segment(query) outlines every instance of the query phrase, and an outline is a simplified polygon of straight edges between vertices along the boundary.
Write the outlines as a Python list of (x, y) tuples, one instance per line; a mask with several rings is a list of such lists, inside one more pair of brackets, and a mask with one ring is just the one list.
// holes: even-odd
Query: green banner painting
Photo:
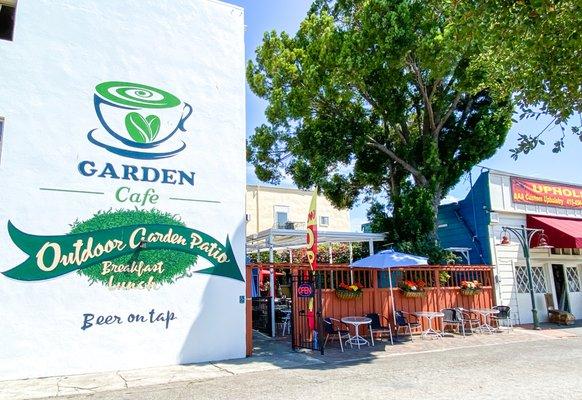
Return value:
[[(143, 224), (116, 227), (88, 232), (49, 236), (30, 235), (19, 230), (9, 220), (8, 231), (12, 241), (30, 257), (19, 265), (3, 273), (6, 277), (26, 281), (35, 281), (49, 279), (99, 264), (107, 265), (107, 261), (142, 252), (167, 250), (185, 253), (208, 260), (212, 266), (195, 272), (226, 277), (242, 281), (244, 280), (234, 256), (228, 236), (224, 245), (204, 232), (178, 225), (164, 224)], [(154, 270), (162, 267), (138, 265), (134, 262), (132, 266), (127, 266), (126, 270), (131, 269), (140, 273), (144, 270)]]

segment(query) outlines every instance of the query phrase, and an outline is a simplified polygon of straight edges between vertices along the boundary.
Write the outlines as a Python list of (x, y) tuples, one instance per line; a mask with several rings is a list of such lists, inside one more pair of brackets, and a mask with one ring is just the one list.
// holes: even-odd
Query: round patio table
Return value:
[(469, 311), (477, 313), (481, 316), (483, 317), (484, 324), (480, 324), (479, 329), (482, 334), (486, 329), (491, 335), (495, 330), (496, 332), (496, 328), (489, 324), (491, 316), (491, 315), (500, 313), (499, 312), (499, 310), (495, 309), (483, 308), (480, 308), (476, 309), (472, 309)]
[(341, 318), (341, 322), (351, 325), (355, 326), (355, 336), (352, 336), (350, 339), (346, 340), (346, 344), (350, 342), (350, 345), (357, 345), (359, 350), (361, 345), (366, 344), (370, 347), (370, 343), (366, 339), (359, 335), (359, 325), (366, 325), (371, 324), (372, 320), (366, 317), (348, 316), (350, 317), (345, 317)]
[(444, 336), (439, 332), (432, 328), (432, 320), (435, 318), (441, 318), (445, 315), (441, 312), (424, 311), (422, 312), (417, 312), (411, 313), (420, 318), (426, 318), (428, 321), (428, 329), (422, 332), (421, 335), (422, 338), (432, 337), (437, 338), (441, 338)]

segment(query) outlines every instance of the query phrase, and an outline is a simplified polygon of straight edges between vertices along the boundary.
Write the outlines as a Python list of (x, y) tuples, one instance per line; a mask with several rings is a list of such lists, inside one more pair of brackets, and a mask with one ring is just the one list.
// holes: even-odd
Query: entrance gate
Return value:
[(292, 332), (292, 349), (303, 348), (319, 351), (324, 354), (323, 342), (324, 340), (324, 333), (322, 315), (322, 308), (321, 280), (319, 272), (303, 271), (295, 271), (292, 277), (292, 322), (291, 326)]

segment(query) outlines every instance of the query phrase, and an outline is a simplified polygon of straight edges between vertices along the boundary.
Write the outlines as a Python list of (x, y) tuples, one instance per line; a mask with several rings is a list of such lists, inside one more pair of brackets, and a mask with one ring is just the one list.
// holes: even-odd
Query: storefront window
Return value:
[[(15, 16), (16, 9), (15, 8), (16, 1), (12, 2), (7, 2), (0, 1), (0, 39), (7, 40), (13, 40), (13, 36)], [(7, 3), (9, 4), (2, 4)]]
[(566, 272), (568, 284), (568, 288), (570, 292), (580, 292), (581, 290), (581, 286), (578, 271), (578, 267), (566, 267)]
[[(534, 293), (547, 293), (547, 288), (546, 281), (543, 267), (532, 267), (532, 273)], [(529, 293), (529, 288), (527, 270), (526, 266), (515, 266), (516, 274), (516, 285), (518, 293)]]

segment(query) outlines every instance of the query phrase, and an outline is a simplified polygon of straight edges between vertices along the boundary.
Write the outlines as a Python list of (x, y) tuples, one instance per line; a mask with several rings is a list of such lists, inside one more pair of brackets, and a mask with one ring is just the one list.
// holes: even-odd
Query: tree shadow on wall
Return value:
[[(203, 276), (208, 276), (208, 282), (201, 293), (192, 293), (192, 307), (195, 307), (195, 301), (199, 301), (198, 313), (194, 319), (180, 351), (178, 362), (182, 364), (188, 364), (205, 361), (212, 361), (236, 358), (244, 358), (246, 346), (246, 324), (245, 317), (246, 303), (240, 303), (240, 297), (246, 294), (246, 283), (229, 278), (218, 276), (194, 273), (193, 279), (199, 279)], [(245, 225), (242, 219), (232, 237), (244, 237)], [(245, 275), (245, 255), (237, 259), (243, 278)]]

